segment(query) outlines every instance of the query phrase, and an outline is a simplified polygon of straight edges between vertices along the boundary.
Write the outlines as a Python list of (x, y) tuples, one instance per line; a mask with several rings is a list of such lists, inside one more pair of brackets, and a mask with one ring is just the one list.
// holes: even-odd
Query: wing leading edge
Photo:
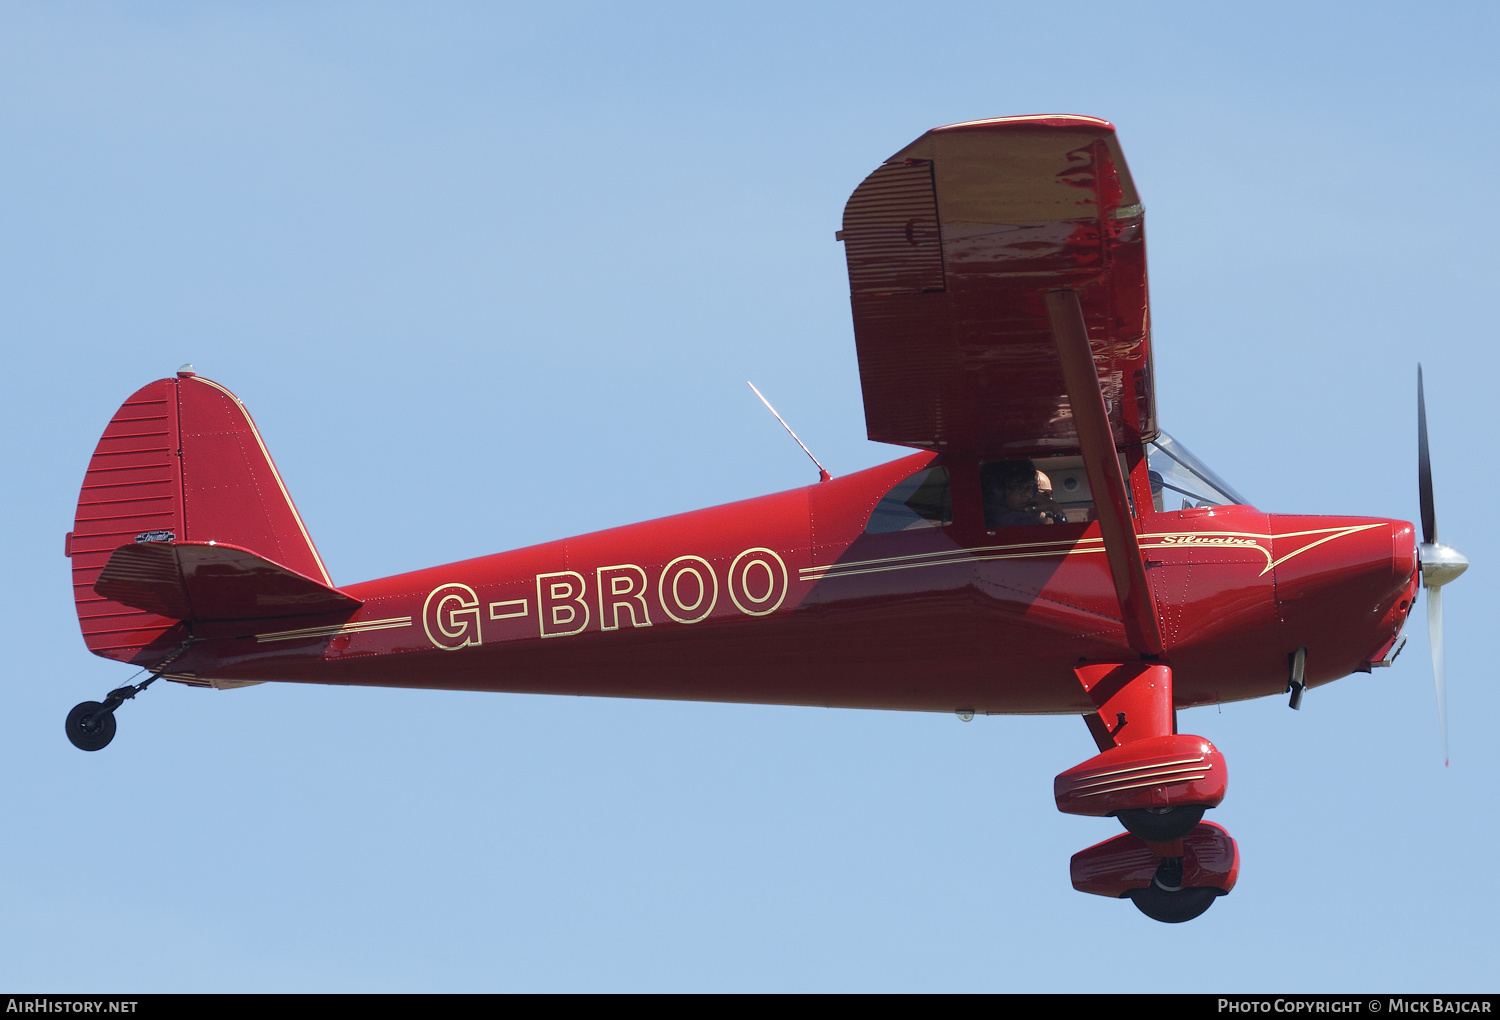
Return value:
[(1143, 211), (1111, 123), (1093, 118), (1061, 115), (976, 121), (933, 129), (890, 158), (858, 186), (845, 207), (843, 230), (868, 435), (872, 440), (996, 459), (1077, 451), (1080, 447), (1046, 307), (1045, 293), (1063, 287), (1078, 293), (1113, 436), (1118, 446), (1153, 439), (1157, 432), (1150, 354)]

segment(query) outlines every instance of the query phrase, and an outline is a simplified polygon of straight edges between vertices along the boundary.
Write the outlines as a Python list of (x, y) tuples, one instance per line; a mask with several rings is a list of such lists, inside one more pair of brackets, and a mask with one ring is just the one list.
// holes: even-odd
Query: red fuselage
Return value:
[[(1072, 670), (1082, 662), (1132, 660), (1097, 523), (985, 528), (973, 464), (947, 459), (954, 478), (952, 526), (866, 535), (871, 510), (893, 485), (936, 460), (923, 453), (806, 488), (343, 587), (364, 604), (351, 614), (192, 625), (197, 642), (172, 665), (170, 676), (227, 684), (271, 680), (362, 685), (982, 713), (1088, 713), (1094, 709)], [(1418, 579), (1412, 526), (1383, 519), (1267, 515), (1245, 505), (1143, 513), (1135, 519), (1180, 708), (1276, 694), (1286, 689), (1289, 655), (1305, 647), (1309, 686), (1367, 669), (1389, 651), (1410, 609)]]

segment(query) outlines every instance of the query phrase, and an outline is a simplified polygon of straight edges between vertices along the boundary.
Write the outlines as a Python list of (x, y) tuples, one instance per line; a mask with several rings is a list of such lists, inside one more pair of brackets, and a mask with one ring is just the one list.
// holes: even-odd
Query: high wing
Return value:
[(1048, 115), (974, 121), (933, 129), (890, 158), (859, 185), (844, 208), (843, 230), (868, 435), (872, 440), (996, 459), (1078, 451), (1080, 446), (1046, 306), (1046, 292), (1067, 287), (1078, 294), (1115, 444), (1144, 442), (1156, 437), (1142, 207), (1110, 122), (1082, 116)]

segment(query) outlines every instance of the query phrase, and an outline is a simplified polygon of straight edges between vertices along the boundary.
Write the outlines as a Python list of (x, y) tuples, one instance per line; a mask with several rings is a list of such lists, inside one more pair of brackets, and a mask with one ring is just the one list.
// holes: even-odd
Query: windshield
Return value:
[(1196, 507), (1251, 504), (1175, 439), (1163, 431), (1156, 440), (1148, 444), (1148, 468), (1156, 511), (1187, 509)]

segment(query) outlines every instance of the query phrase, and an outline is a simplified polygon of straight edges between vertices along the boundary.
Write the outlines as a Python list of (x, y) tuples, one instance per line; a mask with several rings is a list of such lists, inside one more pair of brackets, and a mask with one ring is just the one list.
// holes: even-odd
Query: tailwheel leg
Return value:
[(133, 699), (163, 675), (167, 666), (182, 655), (194, 643), (191, 637), (173, 652), (150, 669), (150, 675), (139, 684), (123, 686), (109, 692), (103, 702), (86, 701), (75, 706), (66, 716), (65, 731), (70, 742), (77, 748), (87, 751), (101, 750), (111, 742), (117, 729), (114, 713), (125, 701)]
[(139, 685), (129, 685), (110, 691), (103, 702), (86, 701), (76, 706), (68, 713), (65, 725), (68, 738), (75, 747), (87, 751), (101, 750), (111, 742), (118, 727), (113, 713), (127, 700), (132, 699), (147, 688), (159, 676), (153, 675)]

